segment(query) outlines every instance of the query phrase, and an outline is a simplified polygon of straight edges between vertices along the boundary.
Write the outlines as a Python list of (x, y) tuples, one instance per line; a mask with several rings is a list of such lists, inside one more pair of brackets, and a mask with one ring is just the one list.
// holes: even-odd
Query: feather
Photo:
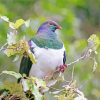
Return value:
[(29, 72), (31, 68), (32, 64), (32, 63), (29, 57), (24, 57), (24, 55), (21, 61), (19, 72), (19, 73), (24, 74), (26, 74), (26, 76), (29, 76)]
[(59, 66), (65, 64), (66, 60), (66, 55), (64, 46), (62, 42), (60, 41), (59, 40), (55, 31), (56, 29), (60, 29), (60, 26), (56, 23), (53, 21), (48, 21), (44, 23), (39, 27), (39, 28), (36, 35), (32, 38), (29, 42), (30, 49), (35, 56), (37, 60), (37, 63), (32, 65), (32, 63), (29, 57), (25, 57), (24, 55), (21, 61), (19, 72), (19, 73), (24, 74), (26, 74), (26, 76), (33, 75), (31, 76), (35, 76), (41, 78), (45, 77), (45, 75), (46, 75), (50, 72), (55, 72), (57, 66)]
[(63, 60), (63, 64), (67, 63), (66, 62), (66, 52), (64, 50)]

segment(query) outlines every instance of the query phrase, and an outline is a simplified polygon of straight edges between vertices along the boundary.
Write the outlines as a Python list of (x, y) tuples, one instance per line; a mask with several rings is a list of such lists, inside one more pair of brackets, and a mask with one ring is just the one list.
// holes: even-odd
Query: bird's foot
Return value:
[(65, 64), (63, 65), (61, 65), (56, 68), (56, 71), (61, 72), (63, 73), (67, 67), (67, 65)]

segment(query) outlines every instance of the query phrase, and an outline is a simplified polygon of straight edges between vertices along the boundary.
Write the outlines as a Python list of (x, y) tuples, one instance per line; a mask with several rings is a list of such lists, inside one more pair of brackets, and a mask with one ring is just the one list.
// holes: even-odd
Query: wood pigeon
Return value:
[(66, 67), (65, 63), (66, 61), (66, 56), (65, 49), (63, 43), (59, 40), (55, 31), (57, 30), (55, 29), (61, 29), (61, 26), (59, 25), (54, 21), (49, 20), (49, 21), (44, 22), (39, 28), (35, 36), (30, 40), (29, 40), (28, 44), (29, 42), (30, 49), (35, 56), (35, 57), (37, 61), (37, 63), (33, 64), (32, 63), (32, 62), (29, 57), (23, 56), (22, 60), (21, 61), (19, 72), (19, 73), (24, 74), (26, 74), (28, 76), (34, 76), (38, 78), (44, 79), (47, 75), (48, 78), (50, 76), (51, 77), (55, 71), (61, 72), (65, 72), (64, 71)]

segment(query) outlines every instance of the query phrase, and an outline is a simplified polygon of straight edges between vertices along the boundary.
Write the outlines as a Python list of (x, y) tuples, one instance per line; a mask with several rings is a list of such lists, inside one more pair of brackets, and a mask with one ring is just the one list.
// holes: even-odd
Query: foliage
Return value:
[[(9, 98), (16, 98), (16, 99), (12, 99), (15, 100), (16, 100), (18, 98), (19, 99), (23, 100), (23, 99), (27, 100), (27, 99), (24, 94), (23, 91), (22, 86), (21, 85), (16, 83), (17, 82), (12, 82), (4, 81), (3, 84), (0, 85), (0, 99), (9, 100)], [(17, 88), (16, 89), (16, 87), (17, 87)]]
[[(17, 39), (17, 34), (18, 36), (17, 29), (19, 29), (24, 23), (25, 25), (25, 21), (23, 19), (19, 19), (14, 23), (9, 21), (9, 20), (10, 19), (5, 16), (1, 16), (1, 20), (2, 19), (8, 23), (10, 28), (12, 29), (10, 33), (7, 34), (7, 46), (4, 48), (1, 48), (2, 51), (4, 49), (4, 53), (9, 57), (13, 55), (23, 54), (29, 56), (33, 63), (35, 63), (36, 62), (34, 54), (31, 52), (27, 41), (22, 39), (21, 38), (18, 42)], [(23, 90), (28, 96), (28, 98), (32, 98), (35, 100), (43, 100), (45, 99), (42, 93), (45, 93), (42, 91), (47, 90), (47, 92), (49, 88), (47, 88), (45, 81), (42, 80), (34, 77), (29, 77), (23, 76), (21, 74), (11, 71), (2, 71), (1, 75), (2, 74), (6, 74), (11, 75), (18, 79), (21, 78), (21, 82), (23, 89)], [(76, 88), (76, 83), (74, 82), (70, 83), (68, 85), (62, 86), (64, 88), (61, 90), (52, 92), (55, 94), (56, 92), (56, 95), (53, 95), (60, 100), (73, 100), (73, 99), (77, 100), (77, 98), (82, 98), (82, 100), (87, 100), (84, 96), (84, 95), (82, 92), (80, 95), (80, 91)], [(92, 34), (88, 40), (88, 49), (83, 56), (76, 60), (77, 61), (72, 62), (66, 66), (70, 66), (72, 64), (76, 63), (82, 59), (83, 59), (88, 56), (89, 57), (93, 50), (94, 51), (96, 52), (97, 47), (100, 45), (100, 41), (98, 37), (97, 36), (93, 34), (93, 36)], [(96, 68), (96, 60), (94, 64), (94, 67), (95, 65), (94, 72)], [(33, 98), (32, 96), (30, 97), (31, 93), (33, 96)], [(78, 96), (75, 95), (77, 94)], [(24, 78), (26, 77), (26, 79)], [(78, 94), (79, 92), (79, 96)]]
[[(12, 88), (15, 88), (12, 86), (17, 86), (15, 87), (20, 86), (18, 89), (19, 89), (17, 94), (18, 96), (18, 94), (22, 88), (23, 86), (23, 90), (22, 92), (21, 90), (21, 95), (23, 91), (26, 93), (28, 94), (28, 98), (31, 98), (29, 97), (32, 93), (33, 95), (34, 100), (45, 100), (43, 99), (44, 97), (40, 92), (40, 88), (42, 92), (42, 89), (46, 89), (47, 88), (46, 85), (45, 81), (42, 80), (34, 77), (30, 77), (28, 78), (27, 76), (27, 79), (24, 79), (25, 75), (24, 77), (19, 73), (18, 73), (11, 71), (4, 71), (0, 74), (6, 74), (11, 75), (18, 79), (21, 78), (21, 81), (22, 87), (18, 84), (12, 85), (11, 83)], [(7, 89), (12, 93), (16, 93), (16, 91), (12, 91), (11, 88), (7, 87), (6, 88), (4, 84), (3, 88), (6, 89)], [(32, 92), (31, 93), (31, 94), (28, 93)], [(19, 96), (21, 96), (20, 94)]]
[[(100, 13), (99, 15), (100, 7), (100, 1), (98, 0), (48, 0), (0, 0), (0, 15), (2, 15), (7, 16), (7, 17), (6, 22), (3, 22), (0, 18), (0, 47), (2, 47), (0, 51), (5, 49), (6, 46), (7, 48), (7, 42), (4, 46), (3, 44), (7, 41), (7, 36), (11, 31), (13, 34), (13, 31), (8, 29), (9, 24), (9, 19), (10, 21), (11, 28), (15, 27), (16, 20), (19, 19), (23, 18), (22, 21), (24, 18), (25, 23), (21, 25), (17, 30), (17, 33), (15, 32), (14, 36), (16, 37), (15, 34), (18, 36), (16, 39), (12, 38), (10, 40), (11, 44), (17, 41), (12, 41), (14, 40), (12, 39), (19, 41), (19, 45), (20, 43), (20, 38), (25, 38), (22, 40), (29, 40), (29, 38), (33, 37), (34, 33), (36, 33), (36, 31), (39, 25), (46, 20), (51, 19), (59, 22), (59, 23), (63, 28), (61, 31), (60, 37), (61, 37), (65, 45), (67, 54), (67, 63), (70, 64), (69, 62), (71, 62), (79, 58), (84, 55), (85, 51), (89, 56), (89, 52), (91, 52), (91, 50), (89, 47), (90, 51), (88, 52), (87, 53), (88, 48), (86, 48), (88, 44), (86, 41), (90, 35), (94, 33), (96, 36), (100, 37)], [(100, 70), (99, 64), (100, 66), (100, 45), (95, 52), (92, 48), (92, 53), (90, 57), (85, 57), (83, 61), (79, 62), (76, 65), (75, 63), (70, 66), (75, 65), (74, 78), (77, 82), (79, 86), (78, 86), (84, 93), (89, 100), (99, 100), (100, 96), (100, 86), (99, 82)], [(14, 55), (8, 58), (1, 51), (0, 54), (0, 71), (5, 70), (9, 70), (18, 71), (18, 67), (17, 69), (18, 64), (19, 60), (18, 60), (19, 54), (15, 57)], [(64, 74), (66, 80), (70, 80), (71, 73), (72, 67), (69, 67)], [(4, 81), (5, 80), (14, 81), (11, 77), (9, 80), (6, 76), (2, 76), (0, 80), (0, 82)], [(49, 96), (46, 97), (51, 100), (56, 99)], [(28, 22), (28, 27), (24, 24)], [(12, 61), (16, 61), (17, 60), (18, 62), (13, 63)], [(91, 65), (93, 69), (91, 72)], [(28, 20), (30, 17), (31, 21)], [(95, 70), (95, 73), (91, 73), (94, 72)]]
[(93, 36), (92, 34), (88, 40), (88, 44), (92, 50), (96, 51), (96, 50), (100, 45), (100, 40), (94, 33)]
[(7, 22), (8, 22), (9, 26), (12, 30), (11, 32), (7, 34), (7, 43), (8, 45), (4, 52), (8, 57), (16, 54), (21, 54), (25, 53), (25, 55), (29, 56), (33, 63), (35, 63), (36, 62), (35, 57), (31, 51), (27, 41), (23, 40), (17, 41), (17, 34), (18, 36), (17, 32), (16, 28), (17, 29), (23, 24), (25, 24), (27, 27), (29, 23), (26, 22), (22, 19), (17, 20), (15, 23), (9, 21), (9, 20), (10, 19), (5, 16), (1, 16), (1, 20), (2, 19)]

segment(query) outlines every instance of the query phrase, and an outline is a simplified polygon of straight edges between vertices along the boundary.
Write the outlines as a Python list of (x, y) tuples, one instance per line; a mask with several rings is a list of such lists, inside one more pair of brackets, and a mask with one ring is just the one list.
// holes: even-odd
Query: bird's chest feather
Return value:
[(30, 74), (31, 75), (36, 76), (40, 78), (45, 76), (46, 73), (47, 75), (47, 73), (55, 71), (56, 67), (62, 65), (63, 64), (63, 60), (64, 48), (60, 49), (48, 49), (36, 47), (35, 49), (34, 47), (34, 54), (37, 60), (37, 62), (35, 65), (34, 63), (31, 69)]

